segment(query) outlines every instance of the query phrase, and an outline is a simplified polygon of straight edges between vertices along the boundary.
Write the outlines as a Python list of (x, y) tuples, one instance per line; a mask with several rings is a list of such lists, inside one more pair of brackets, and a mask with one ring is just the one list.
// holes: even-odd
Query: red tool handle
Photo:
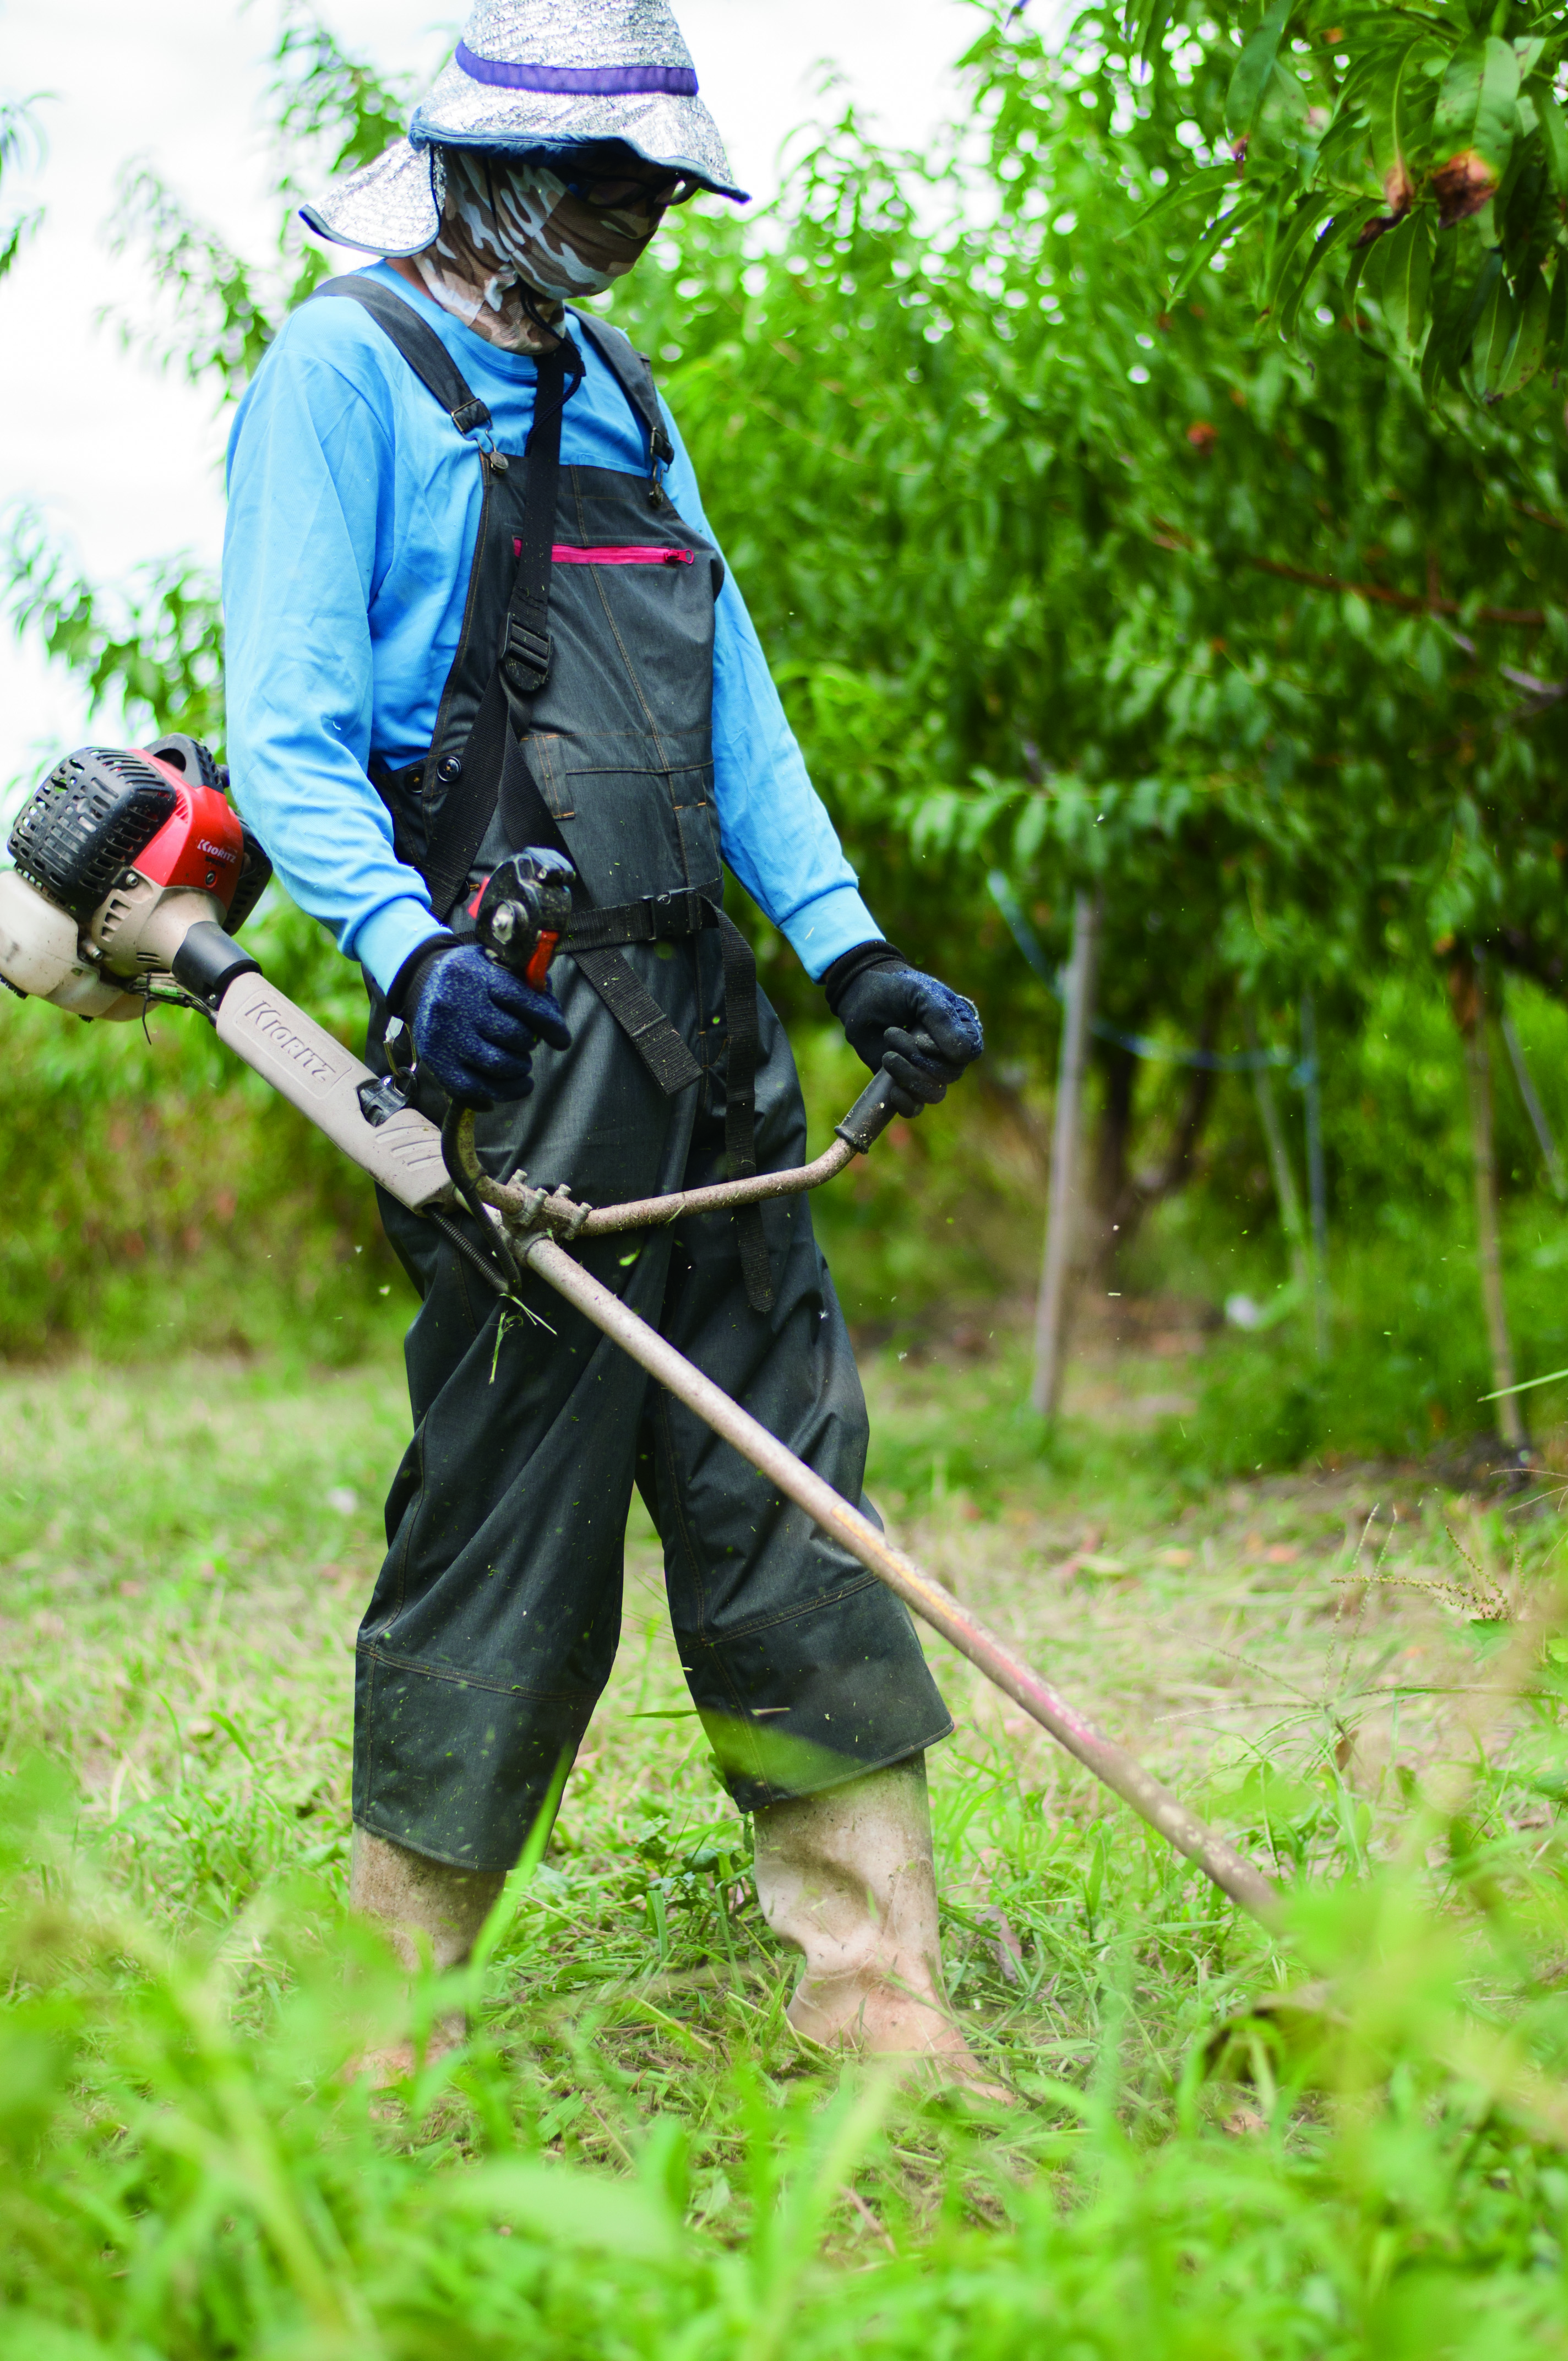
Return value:
[(547, 988), (548, 971), (560, 939), (556, 932), (542, 932), (538, 938), (536, 947), (524, 970), (524, 980), (534, 991), (543, 992)]
[(487, 955), (517, 973), (536, 992), (546, 992), (549, 967), (570, 917), (572, 867), (565, 856), (543, 848), (524, 848), (482, 881), (467, 906)]

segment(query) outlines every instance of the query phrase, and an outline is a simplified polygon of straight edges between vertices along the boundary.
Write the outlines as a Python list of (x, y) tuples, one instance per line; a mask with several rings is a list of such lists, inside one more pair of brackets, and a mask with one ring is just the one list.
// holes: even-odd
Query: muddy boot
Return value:
[[(488, 1912), (505, 1885), (506, 1872), (466, 1870), (435, 1861), (355, 1826), (352, 1835), (349, 1908), (384, 1931), (399, 1959), (412, 1975), (427, 1957), (438, 1973), (465, 1963)], [(416, 2060), (411, 2041), (360, 2055), (351, 2071), (369, 2075), (378, 2088), (412, 2073)], [(461, 2013), (452, 2012), (433, 2025), (425, 2054), (429, 2061), (463, 2041), (466, 2028)]]
[(817, 2044), (926, 2061), (930, 2079), (966, 2086), (978, 2096), (1006, 2103), (1009, 2093), (985, 2075), (952, 2016), (943, 1989), (932, 1841), (924, 1754), (820, 1794), (762, 1807), (754, 1814), (756, 1885), (762, 1911), (773, 1932), (805, 1955), (805, 1969), (787, 2013), (795, 2031)]

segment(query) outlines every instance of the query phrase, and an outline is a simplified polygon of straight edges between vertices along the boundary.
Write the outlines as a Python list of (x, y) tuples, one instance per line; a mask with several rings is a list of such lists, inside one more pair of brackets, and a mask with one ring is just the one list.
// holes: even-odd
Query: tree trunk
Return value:
[[(1278, 1110), (1272, 1075), (1268, 1068), (1260, 1061), (1253, 1069), (1254, 1089), (1282, 1225), (1287, 1241), (1292, 1282), (1304, 1307), (1310, 1307), (1311, 1300), (1311, 1261), (1302, 1205)], [(1249, 1051), (1255, 1057), (1259, 1049), (1259, 1037), (1252, 1010), (1244, 1012), (1244, 1032)]]
[[(1159, 1168), (1138, 1174), (1130, 1169), (1133, 1101), (1138, 1060), (1134, 1053), (1108, 1044), (1102, 1060), (1107, 1076), (1106, 1105), (1100, 1130), (1096, 1165), (1097, 1235), (1093, 1266), (1099, 1281), (1112, 1285), (1148, 1210), (1184, 1186), (1194, 1170), (1199, 1144), (1213, 1101), (1216, 1077), (1212, 1068), (1190, 1068), (1168, 1151)], [(1199, 1049), (1211, 1050), (1228, 996), (1228, 986), (1222, 982), (1210, 987), (1199, 1029)]]
[[(1199, 1145), (1214, 1099), (1218, 1077), (1214, 1067), (1196, 1066), (1188, 1069), (1188, 1079), (1168, 1153), (1157, 1172), (1145, 1177), (1136, 1183), (1140, 1201), (1138, 1219), (1149, 1207), (1182, 1189), (1193, 1175)], [(1222, 979), (1212, 983), (1206, 994), (1196, 1047), (1206, 1055), (1211, 1053), (1231, 994), (1228, 982)]]
[(1095, 1233), (1086, 1258), (1093, 1284), (1102, 1290), (1118, 1287), (1121, 1252), (1129, 1221), (1135, 1232), (1137, 1219), (1130, 1166), (1139, 1059), (1121, 1043), (1102, 1041), (1095, 1046), (1094, 1061), (1102, 1075), (1102, 1092), (1096, 1127), (1093, 1191)]
[(1031, 1398), (1034, 1407), (1046, 1417), (1054, 1414), (1059, 1395), (1079, 1193), (1083, 1087), (1091, 1018), (1102, 912), (1101, 895), (1080, 892), (1075, 900), (1073, 948), (1068, 974), (1053, 1132), (1047, 1223), (1035, 1333), (1035, 1364)]
[(1568, 1174), (1564, 1170), (1563, 1158), (1507, 1006), (1499, 974), (1497, 994), (1500, 1028), (1522, 1100), (1538, 1140), (1553, 1195), (1561, 1202), (1568, 1195)]
[(1511, 1391), (1516, 1380), (1502, 1277), (1498, 1188), (1495, 1144), (1493, 1086), (1486, 1031), (1484, 984), (1479, 966), (1472, 957), (1464, 953), (1451, 962), (1447, 975), (1451, 1007), (1464, 1044), (1469, 1107), (1477, 1226), (1477, 1257), (1493, 1372), (1498, 1434), (1510, 1450), (1524, 1448), (1527, 1438), (1518, 1396)]

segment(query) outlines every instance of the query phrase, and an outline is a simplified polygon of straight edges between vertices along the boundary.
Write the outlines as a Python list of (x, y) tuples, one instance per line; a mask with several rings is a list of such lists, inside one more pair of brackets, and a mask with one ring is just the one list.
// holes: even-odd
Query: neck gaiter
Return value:
[(659, 211), (598, 209), (572, 193), (563, 181), (538, 162), (512, 166), (483, 151), (447, 148), (441, 151), (444, 187), (441, 225), (433, 243), (411, 258), (433, 301), (501, 350), (538, 353), (550, 351), (560, 340), (564, 302), (601, 291), (632, 269), (659, 225)]

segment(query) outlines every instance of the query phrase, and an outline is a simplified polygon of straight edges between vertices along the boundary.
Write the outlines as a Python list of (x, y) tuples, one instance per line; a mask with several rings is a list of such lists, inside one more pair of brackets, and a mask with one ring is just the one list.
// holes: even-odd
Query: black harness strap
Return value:
[(492, 672), (461, 756), (439, 766), (455, 774), (447, 781), (422, 866), (437, 917), (445, 924), (465, 890), (496, 807), (499, 780), (504, 778), (506, 763), (517, 747), (499, 669)]
[(565, 401), (584, 376), (584, 364), (575, 346), (567, 338), (538, 361), (534, 417), (524, 450), (523, 500), (516, 572), (499, 661), (515, 725), (521, 701), (532, 697), (543, 687), (550, 671), (549, 603), (563, 420)]
[(659, 1088), (667, 1096), (675, 1096), (700, 1080), (701, 1069), (680, 1033), (639, 980), (618, 949), (570, 953), (636, 1050)]
[(410, 304), (383, 284), (356, 273), (332, 279), (313, 291), (313, 297), (344, 297), (360, 303), (380, 328), (464, 436), (492, 423), (488, 407), (473, 394), (438, 335)]
[(663, 421), (650, 360), (631, 345), (626, 335), (593, 314), (573, 311), (571, 316), (578, 329), (589, 339), (621, 387), (644, 432), (648, 445), (651, 475), (674, 462), (674, 451)]
[(713, 896), (721, 892), (721, 881), (716, 879), (710, 893), (695, 887), (644, 897), (637, 902), (620, 906), (585, 907), (575, 912), (565, 938), (565, 947), (574, 953), (636, 942), (674, 941), (686, 939), (715, 924)]
[[(525, 447), (521, 545), (500, 651), (454, 778), (447, 784), (427, 848), (424, 868), (436, 914), (445, 920), (464, 890), (514, 763), (522, 762), (515, 733), (529, 699), (543, 686), (552, 663), (548, 606), (563, 415), (569, 373), (575, 385), (583, 368), (575, 348), (565, 345), (539, 360), (535, 416)], [(550, 842), (560, 848), (558, 837), (516, 838), (515, 841)]]

